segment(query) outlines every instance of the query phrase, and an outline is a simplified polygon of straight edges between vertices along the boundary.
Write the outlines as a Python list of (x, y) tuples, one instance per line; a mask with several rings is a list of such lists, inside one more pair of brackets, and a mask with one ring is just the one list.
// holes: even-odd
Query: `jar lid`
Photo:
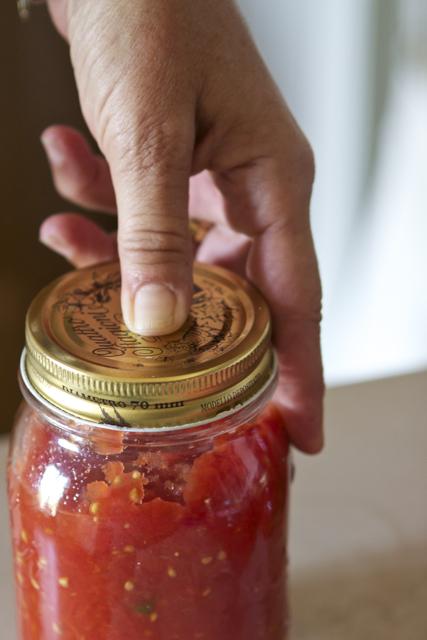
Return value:
[(159, 428), (206, 422), (251, 400), (268, 384), (275, 372), (275, 362), (270, 340), (270, 319), (268, 307), (259, 293), (243, 279), (225, 269), (203, 264), (195, 264), (193, 277), (194, 285), (191, 312), (184, 326), (173, 334), (156, 337), (143, 337), (128, 330), (123, 321), (120, 303), (121, 280), (118, 262), (77, 270), (62, 276), (40, 292), (31, 304), (26, 321), (26, 353), (23, 359), (23, 377), (32, 392), (59, 410), (88, 421), (128, 428)]

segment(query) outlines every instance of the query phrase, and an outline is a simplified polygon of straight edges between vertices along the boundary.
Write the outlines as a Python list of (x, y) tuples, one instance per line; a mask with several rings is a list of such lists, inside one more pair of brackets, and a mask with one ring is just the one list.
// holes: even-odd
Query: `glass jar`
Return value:
[(288, 443), (280, 415), (270, 402), (276, 379), (275, 359), (271, 347), (268, 309), (258, 293), (242, 280), (222, 269), (196, 265), (192, 312), (186, 326), (171, 337), (143, 338), (127, 331), (120, 316), (120, 278), (117, 264), (69, 273), (41, 292), (31, 306), (27, 319), (26, 348), (21, 361), (21, 383), (25, 401), (17, 416), (9, 464), (9, 495), (15, 560), (17, 599), (22, 640), (143, 640), (283, 640), (286, 636), (286, 543), (289, 469)]

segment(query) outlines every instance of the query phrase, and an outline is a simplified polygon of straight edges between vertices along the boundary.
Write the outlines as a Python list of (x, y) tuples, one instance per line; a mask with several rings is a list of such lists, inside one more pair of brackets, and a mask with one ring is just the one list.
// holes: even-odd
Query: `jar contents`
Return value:
[(236, 428), (222, 428), (219, 421), (205, 428), (208, 437), (191, 435), (180, 441), (174, 436), (148, 436), (144, 448), (125, 444), (126, 432), (94, 429), (83, 435), (61, 429), (43, 419), (28, 406), (21, 411), (15, 436), (15, 452), (10, 461), (9, 485), (18, 599), (23, 640), (144, 640), (283, 640), (287, 618), (285, 597), (286, 529), (288, 482), (288, 443), (278, 411), (271, 405), (253, 420)]

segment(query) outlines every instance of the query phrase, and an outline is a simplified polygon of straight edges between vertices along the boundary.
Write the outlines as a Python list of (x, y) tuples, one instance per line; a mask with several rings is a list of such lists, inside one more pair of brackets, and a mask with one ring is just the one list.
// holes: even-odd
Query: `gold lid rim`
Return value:
[(48, 398), (44, 397), (30, 381), (26, 367), (26, 361), (27, 351), (25, 346), (21, 352), (19, 368), (20, 380), (29, 394), (39, 403), (47, 408), (51, 413), (60, 417), (66, 421), (78, 422), (90, 428), (96, 428), (133, 433), (141, 433), (170, 432), (190, 429), (210, 424), (226, 418), (246, 409), (249, 405), (254, 404), (268, 392), (273, 393), (278, 379), (278, 364), (276, 352), (271, 349), (272, 365), (269, 375), (256, 392), (249, 396), (243, 401), (219, 411), (214, 415), (201, 420), (184, 423), (168, 424), (161, 426), (139, 426), (129, 425), (123, 426), (115, 423), (99, 422), (69, 412), (51, 402)]
[[(51, 351), (61, 356), (61, 363), (71, 369), (73, 367), (67, 361), (69, 353), (61, 351), (52, 334), (43, 333), (38, 326), (37, 337), (30, 331), (31, 316), (42, 316), (46, 299), (57, 287), (75, 274), (98, 270), (109, 267), (114, 268), (117, 263), (114, 261), (70, 271), (58, 277), (39, 291), (32, 301), (26, 315), (25, 338), (36, 344), (41, 351)], [(255, 287), (238, 275), (222, 267), (200, 263), (195, 263), (195, 271), (199, 270), (203, 274), (216, 275), (225, 279), (237, 287), (245, 294), (247, 311), (256, 309), (261, 310), (267, 309), (265, 301), (261, 294)], [(257, 332), (257, 326), (253, 325), (243, 331), (233, 345), (233, 349), (238, 347), (243, 340), (249, 341), (252, 334)], [(82, 360), (79, 364), (78, 371), (85, 370), (89, 375), (97, 371), (98, 364), (89, 360)], [(258, 337), (258, 343), (271, 334), (270, 322), (267, 322), (263, 336)], [(215, 362), (220, 366), (228, 361), (227, 352), (216, 358)], [(140, 374), (136, 369), (121, 369), (126, 375), (138, 377)], [(194, 365), (197, 370), (201, 372), (206, 365), (202, 362)], [(104, 359), (103, 366), (108, 368), (108, 362)], [(173, 372), (173, 376), (180, 374)]]
[(122, 321), (120, 301), (120, 274), (118, 262), (105, 264), (70, 272), (56, 279), (36, 296), (27, 312), (25, 370), (29, 385), (51, 404), (76, 417), (87, 419), (96, 424), (111, 421), (117, 426), (134, 427), (150, 421), (156, 429), (172, 423), (205, 421), (226, 406), (239, 404), (258, 392), (272, 373), (271, 325), (268, 308), (260, 293), (239, 276), (220, 267), (196, 263), (194, 275), (195, 288), (191, 313), (184, 327), (172, 335), (145, 338), (129, 331)]

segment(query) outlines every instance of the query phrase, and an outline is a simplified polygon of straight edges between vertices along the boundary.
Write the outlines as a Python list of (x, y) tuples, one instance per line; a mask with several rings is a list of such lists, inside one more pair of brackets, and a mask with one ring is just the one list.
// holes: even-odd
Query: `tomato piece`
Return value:
[(102, 467), (106, 481), (110, 484), (112, 484), (117, 476), (121, 476), (124, 472), (124, 464), (119, 461), (109, 461)]
[(87, 500), (91, 503), (95, 503), (110, 496), (111, 490), (107, 483), (103, 481), (94, 481), (87, 484), (86, 493)]
[(207, 513), (213, 513), (217, 516), (224, 514), (231, 514), (235, 511), (240, 510), (242, 503), (248, 498), (248, 484), (249, 476), (248, 463), (242, 459), (240, 450), (246, 447), (245, 443), (227, 442), (200, 456), (194, 463), (188, 478), (184, 493), (184, 501), (192, 510)]
[(170, 536), (175, 532), (183, 520), (185, 515), (185, 511), (183, 506), (177, 503), (164, 500), (160, 498), (156, 498), (143, 504), (135, 510), (134, 516), (130, 521), (137, 537), (148, 545), (152, 544)]

